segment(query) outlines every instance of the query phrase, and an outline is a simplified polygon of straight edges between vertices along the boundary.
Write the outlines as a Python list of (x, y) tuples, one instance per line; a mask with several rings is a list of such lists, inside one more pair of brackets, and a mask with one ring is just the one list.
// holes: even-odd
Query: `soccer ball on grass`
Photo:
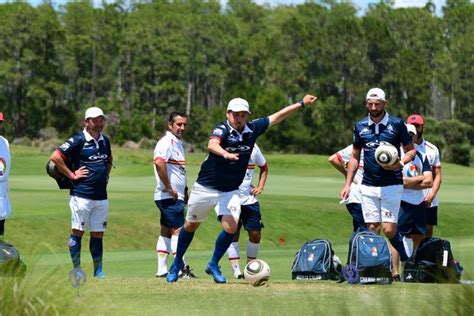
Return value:
[(244, 278), (247, 283), (257, 287), (266, 284), (270, 278), (271, 270), (268, 264), (264, 260), (256, 259), (251, 261), (245, 266), (244, 271)]
[(398, 151), (396, 147), (388, 143), (383, 143), (385, 144), (380, 144), (377, 148), (375, 152), (375, 159), (378, 164), (382, 166), (389, 166), (395, 164), (399, 158)]

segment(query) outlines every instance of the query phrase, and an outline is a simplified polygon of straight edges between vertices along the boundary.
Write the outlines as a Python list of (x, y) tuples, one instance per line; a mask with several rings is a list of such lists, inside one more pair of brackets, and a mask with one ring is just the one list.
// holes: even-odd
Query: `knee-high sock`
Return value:
[(241, 274), (240, 266), (239, 262), (240, 256), (240, 246), (238, 241), (236, 242), (232, 242), (227, 251), (228, 256), (234, 276), (237, 276)]
[[(171, 240), (171, 252), (174, 257), (176, 256), (176, 255), (178, 240), (179, 235), (172, 235)], [(184, 254), (182, 259), (184, 265), (187, 265), (185, 255)]]
[(182, 227), (179, 234), (174, 263), (177, 267), (181, 267), (183, 264), (183, 258), (186, 251), (192, 241), (194, 236), (194, 232), (188, 232)]
[(397, 231), (394, 237), (390, 239), (389, 237), (389, 240), (390, 242), (400, 255), (400, 260), (403, 262), (407, 261), (409, 257), (407, 255), (403, 241), (403, 238), (401, 234)]
[(160, 275), (166, 274), (168, 272), (167, 265), (167, 259), (171, 249), (171, 239), (166, 237), (160, 236), (159, 236), (156, 247), (157, 255), (158, 267), (157, 274)]
[(217, 264), (232, 243), (234, 234), (230, 234), (228, 233), (224, 230), (222, 230), (220, 234), (218, 236), (215, 243), (215, 247), (213, 255), (211, 259), (211, 262)]
[(89, 246), (90, 252), (93, 260), (94, 270), (94, 275), (102, 271), (102, 267), (103, 247), (103, 242), (102, 238), (95, 238), (91, 236)]
[(257, 258), (260, 246), (260, 244), (259, 243), (255, 243), (248, 241), (247, 244), (247, 260), (249, 261)]
[(73, 265), (74, 269), (80, 267), (81, 241), (83, 237), (74, 236), (76, 235), (71, 234), (68, 241), (68, 245)]

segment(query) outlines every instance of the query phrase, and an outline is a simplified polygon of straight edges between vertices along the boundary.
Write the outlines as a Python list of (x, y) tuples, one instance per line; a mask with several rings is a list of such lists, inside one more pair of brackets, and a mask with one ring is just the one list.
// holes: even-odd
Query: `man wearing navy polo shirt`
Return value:
[[(370, 229), (378, 231), (382, 221), (382, 228), (391, 243), (399, 253), (401, 261), (406, 261), (408, 257), (405, 251), (402, 237), (397, 230), (397, 222), (403, 188), (402, 167), (416, 156), (416, 151), (403, 120), (397, 117), (391, 116), (385, 111), (386, 100), (384, 91), (379, 88), (372, 88), (367, 92), (366, 103), (369, 115), (355, 124), (353, 135), (353, 149), (351, 158), (348, 164), (346, 182), (341, 194), (341, 199), (346, 200), (349, 196), (350, 186), (357, 171), (362, 150), (364, 154), (364, 173), (362, 183), (360, 187), (362, 195), (362, 207), (364, 219)], [(402, 145), (405, 153), (402, 159), (390, 166), (380, 166), (375, 159), (375, 150), (382, 143), (389, 143), (398, 148)]]
[(248, 122), (248, 116), (251, 112), (247, 101), (240, 98), (233, 98), (228, 104), (226, 115), (228, 119), (215, 126), (209, 138), (208, 147), (209, 154), (202, 165), (196, 182), (193, 186), (190, 195), (185, 223), (179, 234), (176, 256), (167, 276), (167, 282), (177, 282), (178, 274), (183, 264), (183, 256), (191, 242), (200, 224), (207, 219), (209, 211), (214, 208), (223, 229), (216, 239), (213, 256), (209, 262), (205, 271), (212, 276), (216, 283), (225, 283), (226, 279), (220, 270), (218, 263), (229, 247), (237, 230), (240, 213), (240, 204), (239, 187), (244, 178), (252, 150), (257, 139), (268, 128), (282, 121), (300, 108), (313, 103), (318, 98), (307, 94), (302, 100), (294, 104), (287, 106), (281, 110), (267, 117), (261, 118)]
[[(106, 189), (112, 164), (112, 156), (109, 139), (102, 133), (106, 117), (101, 109), (97, 107), (91, 107), (86, 110), (84, 122), (85, 126), (84, 130), (65, 141), (52, 155), (50, 159), (54, 162), (59, 171), (71, 180), (70, 198), (69, 203), (71, 211), (71, 223), (72, 229), (68, 243), (69, 248), (74, 268), (81, 270), (80, 263), (81, 242), (85, 229), (90, 228), (90, 241), (89, 246), (94, 266), (94, 277), (101, 278), (105, 276), (102, 270), (102, 262), (103, 248), (102, 239), (107, 224), (108, 210), (109, 206)], [(67, 166), (65, 161), (69, 161), (72, 169)]]

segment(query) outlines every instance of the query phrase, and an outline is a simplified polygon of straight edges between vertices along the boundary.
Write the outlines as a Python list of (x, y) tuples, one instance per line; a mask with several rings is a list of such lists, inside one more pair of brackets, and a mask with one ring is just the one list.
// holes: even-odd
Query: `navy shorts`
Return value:
[(437, 225), (438, 221), (438, 206), (436, 206), (434, 207), (426, 208), (426, 224), (429, 225), (433, 225), (433, 226)]
[(409, 235), (414, 234), (421, 235), (425, 236), (427, 231), (426, 226), (425, 205), (424, 201), (418, 205), (414, 205), (403, 201), (401, 201), (397, 227), (400, 234), (404, 235)]
[(160, 209), (161, 216), (160, 217), (160, 225), (170, 228), (178, 228), (183, 226), (184, 222), (184, 213), (185, 205), (184, 201), (180, 200), (168, 199), (159, 200), (155, 201), (156, 206)]
[(359, 203), (350, 203), (346, 205), (346, 207), (348, 211), (351, 215), (353, 220), (353, 229), (354, 233), (359, 227), (363, 227), (363, 228), (367, 227), (367, 225), (364, 220), (362, 210), (362, 205)]
[(239, 229), (242, 225), (247, 231), (252, 230), (260, 231), (264, 226), (261, 218), (260, 207), (258, 202), (248, 205), (241, 205), (241, 212), (239, 224)]

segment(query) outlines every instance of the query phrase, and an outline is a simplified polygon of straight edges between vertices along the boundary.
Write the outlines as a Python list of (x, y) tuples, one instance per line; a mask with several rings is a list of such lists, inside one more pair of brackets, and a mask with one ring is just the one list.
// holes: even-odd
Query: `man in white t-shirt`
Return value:
[[(168, 122), (168, 130), (164, 136), (158, 141), (154, 150), (154, 172), (157, 184), (154, 194), (155, 205), (160, 209), (160, 235), (157, 241), (156, 250), (157, 254), (158, 266), (156, 277), (166, 277), (168, 273), (167, 263), (167, 259), (170, 252), (175, 256), (178, 237), (180, 229), (184, 223), (184, 210), (187, 199), (186, 176), (186, 159), (182, 139), (185, 133), (187, 125), (187, 118), (186, 114), (174, 111), (169, 115)], [(190, 270), (189, 265), (185, 264), (182, 270), (181, 276), (185, 278), (195, 277)]]
[[(227, 251), (233, 272), (234, 278), (239, 279), (243, 278), (240, 268), (239, 260), (240, 258), (240, 249), (239, 242), (240, 228), (243, 226), (248, 232), (249, 239), (247, 243), (246, 254), (247, 252), (247, 263), (257, 258), (260, 246), (261, 234), (261, 230), (264, 226), (262, 221), (259, 202), (255, 197), (263, 192), (268, 174), (268, 165), (259, 147), (255, 144), (252, 151), (248, 164), (246, 173), (242, 183), (239, 188), (240, 194), (241, 211), (238, 230), (235, 234), (232, 242)], [(254, 174), (254, 170), (257, 165), (260, 169), (258, 185), (255, 188), (252, 184)]]
[[(0, 135), (0, 239), (3, 237), (4, 233), (5, 222), (11, 213), (12, 210), (9, 198), (9, 190), (8, 179), (10, 171), (11, 163), (11, 158), (10, 154), (9, 143), (7, 139)], [(4, 117), (3, 112), (0, 112), (0, 127), (4, 128), (3, 127)]]
[[(351, 215), (353, 220), (353, 232), (357, 231), (361, 227), (366, 228), (367, 226), (364, 220), (363, 216), (361, 203), (362, 203), (360, 190), (359, 186), (362, 181), (363, 175), (363, 151), (361, 154), (360, 164), (355, 176), (351, 185), (349, 196), (347, 200), (341, 200), (341, 204), (344, 203), (348, 211)], [(347, 166), (351, 157), (353, 148), (352, 144), (331, 155), (328, 159), (329, 163), (346, 177), (347, 175)]]
[(442, 181), (441, 166), (440, 156), (438, 148), (433, 144), (423, 138), (424, 126), (424, 120), (422, 116), (418, 114), (412, 114), (407, 119), (407, 123), (415, 126), (417, 133), (415, 140), (415, 144), (416, 150), (426, 155), (432, 170), (433, 178), (433, 184), (431, 188), (424, 190), (424, 199), (426, 207), (426, 222), (427, 228), (426, 237), (433, 237), (433, 226), (437, 225), (438, 221), (438, 206), (439, 204), (437, 195)]

